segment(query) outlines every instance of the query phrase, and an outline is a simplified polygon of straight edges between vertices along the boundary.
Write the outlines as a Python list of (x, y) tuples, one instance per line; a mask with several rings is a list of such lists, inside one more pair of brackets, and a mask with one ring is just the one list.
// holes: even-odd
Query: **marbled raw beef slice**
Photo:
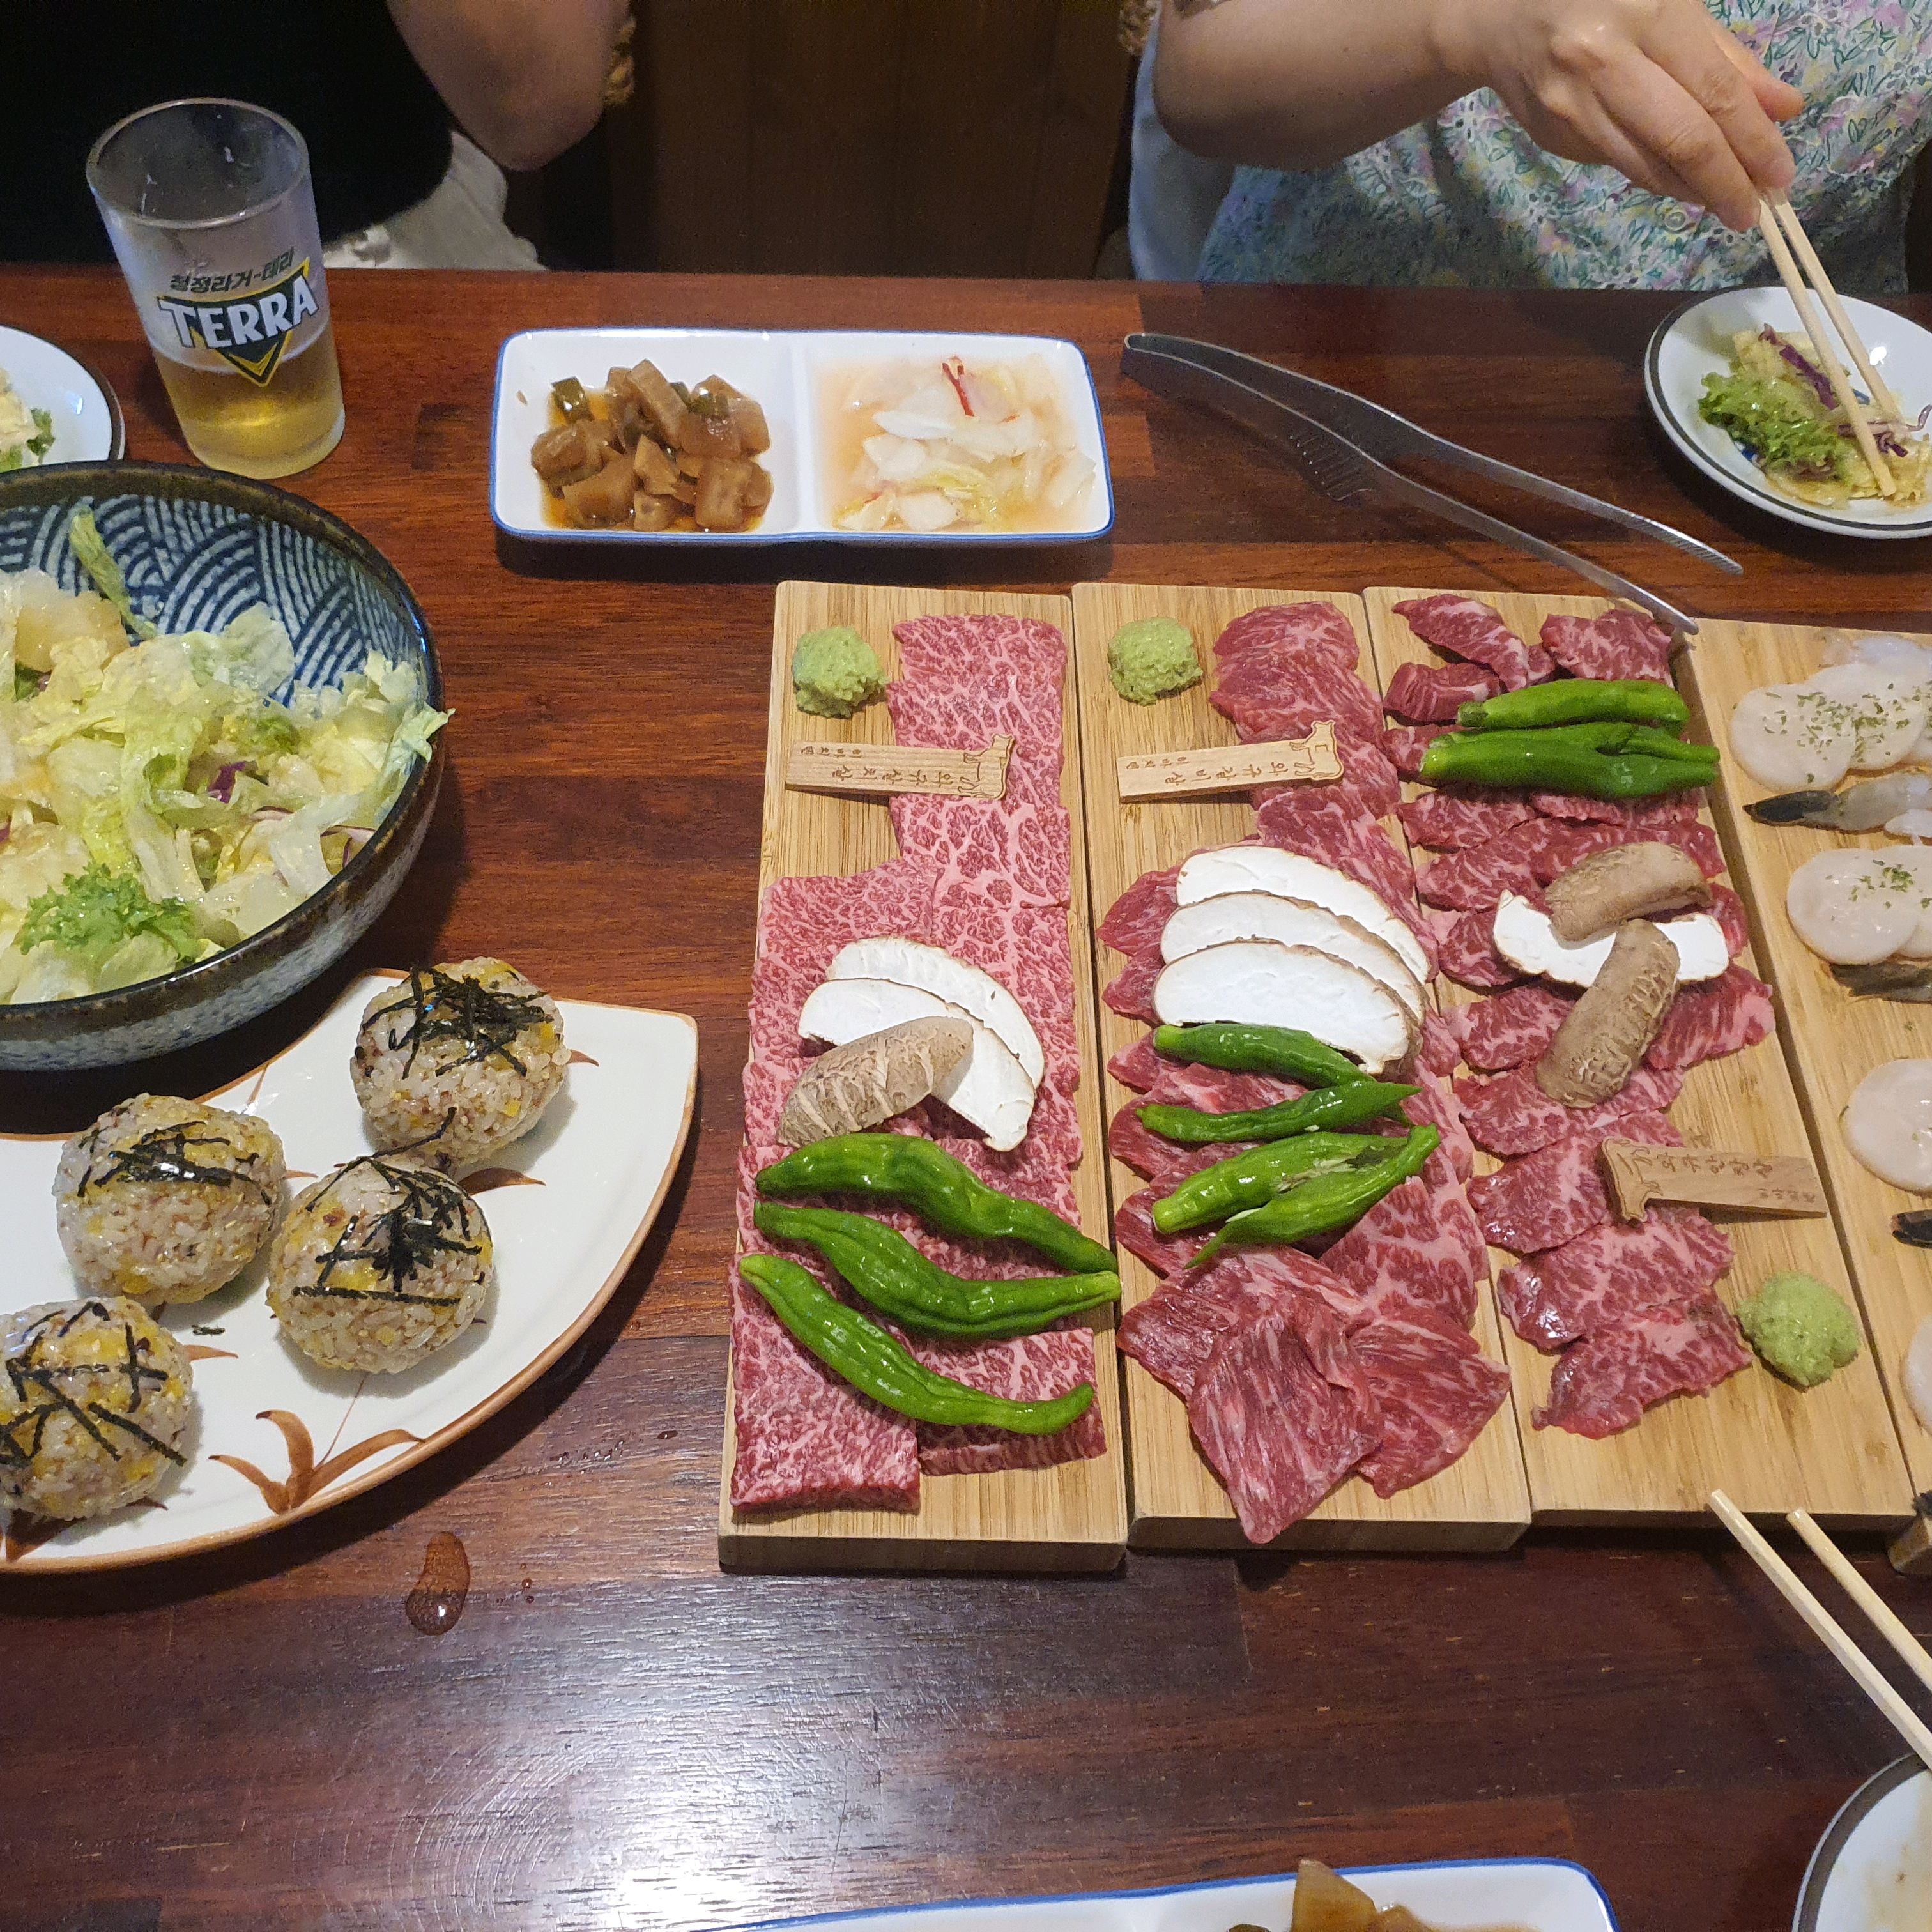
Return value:
[(1129, 1196), (1118, 1206), (1113, 1219), (1116, 1243), (1144, 1262), (1156, 1274), (1169, 1279), (1188, 1267), (1214, 1231), (1204, 1227), (1169, 1236), (1160, 1234), (1154, 1227), (1151, 1216), (1152, 1204), (1172, 1190), (1160, 1186), (1148, 1186)]
[(1575, 1003), (1576, 994), (1558, 990), (1538, 980), (1518, 985), (1465, 1008), (1461, 1030), (1462, 1056), (1470, 1067), (1482, 1072), (1500, 1072), (1536, 1061), (1548, 1049)]
[(1187, 1406), (1190, 1426), (1204, 1456), (1226, 1486), (1245, 1534), (1257, 1545), (1269, 1543), (1310, 1513), (1382, 1438), (1379, 1412), (1338, 1324), (1310, 1300), (1298, 1298), (1240, 1324), (1222, 1337), (1197, 1378)]
[(1360, 1462), (1359, 1472), (1384, 1499), (1436, 1474), (1459, 1460), (1508, 1396), (1510, 1382), (1508, 1370), (1486, 1357), (1473, 1337), (1434, 1310), (1418, 1306), (1370, 1322), (1350, 1334), (1350, 1343), (1382, 1414), (1382, 1440)]
[(1359, 663), (1361, 647), (1353, 625), (1336, 604), (1316, 600), (1298, 604), (1259, 607), (1234, 619), (1222, 632), (1214, 646), (1214, 656), (1223, 666), (1251, 652), (1290, 661), (1304, 656), (1318, 657), (1342, 670), (1354, 672)]
[(1096, 928), (1096, 935), (1107, 947), (1132, 958), (1159, 957), (1162, 932), (1177, 905), (1176, 885), (1180, 866), (1178, 865), (1145, 874), (1119, 896)]
[(1702, 1061), (1742, 1051), (1766, 1039), (1775, 1026), (1775, 1012), (1770, 987), (1735, 962), (1718, 979), (1681, 986), (1646, 1056), (1646, 1064), (1653, 1069), (1683, 1070)]
[(1439, 939), (1438, 967), (1441, 972), (1466, 986), (1477, 989), (1491, 989), (1509, 986), (1523, 977), (1520, 970), (1498, 952), (1492, 940), (1496, 911), (1492, 906), (1467, 912), (1453, 920)]
[(1383, 749), (1398, 772), (1406, 778), (1417, 778), (1428, 743), (1448, 727), (1424, 724), (1386, 728), (1382, 735)]
[(1428, 665), (1408, 662), (1400, 665), (1388, 682), (1384, 706), (1387, 712), (1406, 722), (1453, 723), (1462, 704), (1481, 701), (1497, 694), (1502, 688), (1501, 680), (1482, 665), (1468, 663)]
[(1521, 794), (1502, 790), (1490, 794), (1471, 794), (1431, 788), (1398, 806), (1399, 814), (1411, 841), (1415, 844), (1436, 851), (1450, 852), (1480, 847), (1536, 815), (1532, 806)]
[(1540, 646), (1528, 644), (1508, 627), (1492, 606), (1476, 598), (1444, 592), (1398, 602), (1394, 608), (1418, 637), (1439, 651), (1485, 666), (1496, 674), (1505, 688), (1513, 689), (1550, 679), (1556, 668), (1549, 653)]
[(1640, 1068), (1620, 1092), (1594, 1106), (1577, 1108), (1552, 1100), (1535, 1084), (1532, 1068), (1520, 1067), (1490, 1078), (1466, 1076), (1455, 1084), (1468, 1130), (1477, 1145), (1503, 1156), (1531, 1153), (1568, 1134), (1602, 1130), (1624, 1114), (1666, 1110), (1682, 1088), (1681, 1076)]
[(1600, 1165), (1601, 1142), (1610, 1137), (1651, 1144), (1681, 1145), (1681, 1137), (1663, 1112), (1641, 1112), (1622, 1114), (1602, 1130), (1568, 1135), (1469, 1183), (1467, 1195), (1486, 1238), (1492, 1244), (1522, 1256), (1558, 1246), (1614, 1218)]
[(1315, 860), (1368, 886), (1393, 907), (1411, 902), (1414, 878), (1409, 864), (1376, 820), (1368, 816), (1346, 796), (1337, 796), (1331, 788), (1310, 786), (1283, 789), (1257, 806), (1257, 828), (1265, 844)]
[(1453, 1181), (1433, 1185), (1420, 1175), (1406, 1181), (1376, 1204), (1322, 1252), (1323, 1264), (1348, 1282), (1373, 1306), (1393, 1305), (1405, 1300), (1436, 1310), (1466, 1326), (1474, 1318), (1477, 1283), (1486, 1265), (1484, 1244), (1462, 1189)]
[(1549, 1402), (1532, 1416), (1535, 1427), (1556, 1426), (1600, 1440), (1636, 1424), (1648, 1407), (1676, 1394), (1706, 1392), (1751, 1363), (1732, 1316), (1714, 1296), (1705, 1294), (1677, 1309), (1646, 1309), (1565, 1351), (1552, 1372)]
[[(1096, 1378), (1093, 1334), (1085, 1326), (1072, 1326), (1035, 1335), (993, 1342), (966, 1342), (920, 1340), (912, 1345), (914, 1355), (928, 1368), (988, 1393), (1017, 1400), (1052, 1400)], [(993, 1427), (918, 1424), (919, 1460), (926, 1474), (937, 1475), (1041, 1468), (1102, 1455), (1107, 1448), (1104, 1418), (1097, 1399), (1070, 1427), (1048, 1435), (1030, 1436)]]
[(1683, 1308), (1706, 1293), (1731, 1266), (1735, 1255), (1729, 1239), (1696, 1209), (1660, 1203), (1648, 1208), (1640, 1222), (1607, 1222), (1502, 1272), (1497, 1282), (1499, 1301), (1518, 1335), (1541, 1350), (1550, 1352), (1627, 1322), (1645, 1308)]
[(1556, 662), (1580, 678), (1610, 680), (1648, 680), (1670, 683), (1670, 635), (1645, 613), (1620, 608), (1590, 618), (1554, 614), (1545, 619), (1540, 632), (1540, 643)]

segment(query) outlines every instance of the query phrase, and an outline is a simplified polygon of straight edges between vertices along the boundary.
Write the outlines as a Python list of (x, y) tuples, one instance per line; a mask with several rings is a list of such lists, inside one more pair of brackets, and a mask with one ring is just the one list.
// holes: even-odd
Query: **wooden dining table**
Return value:
[[(1054, 284), (355, 272), (332, 278), (348, 427), (338, 452), (289, 486), (346, 519), (398, 566), (428, 612), (454, 706), (447, 782), (410, 883), (348, 962), (290, 1006), (204, 1051), (135, 1072), (0, 1082), (0, 1131), (72, 1130), (131, 1085), (202, 1092), (292, 1039), (358, 968), (497, 952), (559, 995), (682, 1010), (701, 1028), (698, 1116), (663, 1215), (588, 1337), (514, 1402), (426, 1464), (318, 1516), (208, 1556), (86, 1577), (0, 1574), (0, 1924), (5, 1930), (699, 1927), (929, 1900), (1154, 1886), (1282, 1870), (1306, 1855), (1340, 1864), (1534, 1855), (1577, 1859), (1598, 1876), (1629, 1932), (1771, 1932), (1789, 1922), (1808, 1856), (1836, 1807), (1900, 1746), (1849, 1681), (1721, 1532), (1532, 1531), (1507, 1555), (1138, 1555), (1099, 1576), (724, 1574), (716, 1557), (734, 1186), (752, 948), (774, 582), (787, 577), (1058, 590), (1086, 579), (1357, 590), (1374, 583), (1576, 591), (1563, 573), (1408, 515), (1332, 506), (1241, 433), (1120, 376), (1120, 338), (1138, 328), (1200, 336), (1295, 363), (1484, 451), (1679, 525), (1736, 555), (1742, 577), (1486, 490), (1479, 500), (1705, 614), (1927, 629), (1929, 548), (1814, 538), (1729, 499), (1675, 460), (1643, 410), (1640, 358), (1670, 297)], [(605, 324), (943, 328), (1070, 336), (1098, 382), (1119, 512), (1111, 538), (1070, 549), (599, 550), (520, 546), (492, 528), (487, 481), (497, 346), (518, 329)], [(119, 392), (134, 459), (186, 460), (122, 283), (111, 271), (0, 269), (0, 321), (60, 341)], [(404, 1615), (433, 1537), (460, 1539), (471, 1579), (460, 1617), (430, 1636)], [(1916, 1630), (1932, 1634), (1932, 1594), (1864, 1542), (1858, 1567)]]

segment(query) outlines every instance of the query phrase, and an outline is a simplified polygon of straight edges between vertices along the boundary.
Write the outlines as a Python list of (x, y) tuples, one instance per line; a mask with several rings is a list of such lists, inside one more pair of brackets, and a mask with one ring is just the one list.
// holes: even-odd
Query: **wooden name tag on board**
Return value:
[(1653, 1198), (1682, 1204), (1735, 1208), (1773, 1214), (1823, 1216), (1828, 1208), (1811, 1161), (1803, 1156), (1762, 1156), (1737, 1153), (1644, 1144), (1606, 1138), (1600, 1145), (1603, 1160), (1616, 1193), (1618, 1212), (1624, 1220), (1637, 1220)]
[(1330, 721), (1324, 720), (1304, 739), (1246, 744), (1216, 749), (1125, 754), (1118, 760), (1118, 795), (1124, 802), (1249, 790), (1260, 785), (1300, 781), (1334, 782), (1344, 776)]
[(1014, 739), (1002, 736), (982, 752), (808, 741), (794, 742), (788, 755), (785, 783), (790, 788), (806, 791), (886, 796), (915, 794), (998, 800), (1004, 796)]

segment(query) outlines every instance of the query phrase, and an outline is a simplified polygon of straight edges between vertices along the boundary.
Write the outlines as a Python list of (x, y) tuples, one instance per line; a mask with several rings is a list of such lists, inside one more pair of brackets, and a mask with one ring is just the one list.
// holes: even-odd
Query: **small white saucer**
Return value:
[(121, 460), (125, 454), (125, 435), (121, 408), (111, 387), (71, 353), (40, 337), (0, 325), (0, 368), (26, 406), (47, 410), (53, 418), (54, 444), (38, 466)]

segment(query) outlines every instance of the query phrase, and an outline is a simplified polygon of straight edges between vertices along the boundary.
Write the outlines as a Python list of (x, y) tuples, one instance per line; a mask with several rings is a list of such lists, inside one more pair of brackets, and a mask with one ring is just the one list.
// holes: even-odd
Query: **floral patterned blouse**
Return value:
[[(1728, 230), (1717, 218), (1635, 188), (1613, 170), (1553, 158), (1538, 147), (1488, 89), (1455, 101), (1439, 114), (1321, 172), (1295, 174), (1240, 169), (1201, 256), (1203, 280), (1522, 286), (1709, 289), (1774, 279), (1760, 236)], [(1932, 136), (1932, 0), (1710, 0), (1712, 12), (1806, 97), (1806, 108), (1784, 128), (1798, 166), (1792, 200), (1838, 286), (1866, 292), (1904, 290), (1904, 228), (1917, 153)]]

